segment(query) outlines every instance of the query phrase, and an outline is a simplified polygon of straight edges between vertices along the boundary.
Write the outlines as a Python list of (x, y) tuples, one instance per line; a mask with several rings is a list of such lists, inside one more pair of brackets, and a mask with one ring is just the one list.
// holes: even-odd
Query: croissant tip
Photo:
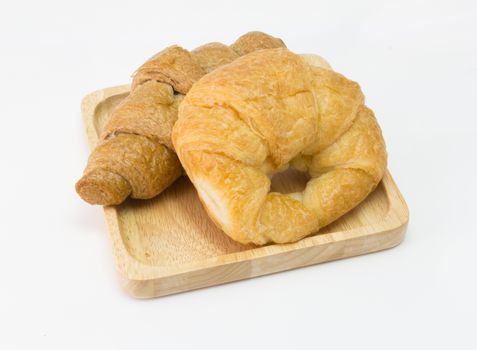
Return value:
[(121, 203), (126, 199), (130, 192), (129, 186), (115, 186), (107, 177), (92, 173), (93, 174), (84, 175), (75, 185), (76, 193), (85, 201), (93, 205), (116, 205)]

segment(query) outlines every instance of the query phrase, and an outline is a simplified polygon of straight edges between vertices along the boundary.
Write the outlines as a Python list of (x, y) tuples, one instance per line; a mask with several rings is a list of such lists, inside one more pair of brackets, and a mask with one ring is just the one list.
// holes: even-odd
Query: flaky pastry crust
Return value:
[[(364, 105), (364, 96), (358, 84), (333, 71), (325, 61), (314, 56), (300, 57), (283, 48), (253, 52), (217, 69), (199, 80), (192, 88), (179, 107), (179, 117), (173, 128), (172, 141), (180, 160), (210, 217), (230, 237), (242, 243), (266, 244), (270, 242), (283, 243), (299, 240), (335, 220), (356, 206), (377, 186), (385, 171), (387, 158), (384, 140), (372, 111)], [(303, 192), (286, 194), (270, 192), (271, 177), (290, 166), (309, 173), (311, 178)]]

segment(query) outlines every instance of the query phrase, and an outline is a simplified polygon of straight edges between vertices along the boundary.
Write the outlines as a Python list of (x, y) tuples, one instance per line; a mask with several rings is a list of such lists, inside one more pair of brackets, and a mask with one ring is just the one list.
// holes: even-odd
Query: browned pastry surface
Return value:
[(133, 79), (131, 93), (113, 112), (102, 134), (100, 143), (92, 152), (82, 178), (76, 184), (77, 193), (86, 201), (92, 204), (111, 205), (120, 203), (129, 196), (144, 199), (156, 196), (181, 175), (182, 169), (171, 143), (171, 130), (177, 118), (178, 107), (184, 96), (199, 78), (218, 67), (231, 62), (243, 54), (261, 49), (285, 46), (281, 40), (259, 32), (251, 32), (241, 36), (231, 47), (218, 43), (212, 43), (201, 46), (190, 52), (178, 46), (172, 46), (158, 53), (140, 67), (136, 72)]
[(230, 63), (234, 60), (239, 57), (239, 54), (230, 47), (220, 43), (211, 43), (200, 46), (192, 51), (194, 58), (205, 71), (207, 73), (211, 72), (220, 66)]
[[(181, 163), (197, 190), (200, 198), (211, 218), (230, 237), (242, 243), (265, 244), (269, 242), (285, 243), (299, 240), (335, 220), (357, 205), (377, 186), (385, 171), (387, 156), (381, 132), (372, 111), (364, 105), (364, 97), (358, 84), (331, 70), (329, 66), (318, 57), (301, 57), (282, 48), (253, 52), (208, 74), (193, 86), (179, 108), (179, 119), (174, 125), (172, 139)], [(311, 178), (303, 192), (286, 194), (270, 192), (271, 177), (290, 166), (308, 172)]]

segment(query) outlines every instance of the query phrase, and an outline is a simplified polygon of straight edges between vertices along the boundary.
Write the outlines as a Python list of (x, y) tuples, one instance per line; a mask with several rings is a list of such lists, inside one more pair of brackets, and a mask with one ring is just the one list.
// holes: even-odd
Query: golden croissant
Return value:
[[(231, 238), (242, 243), (265, 244), (269, 242), (283, 243), (296, 241), (320, 229), (355, 207), (377, 186), (385, 171), (387, 156), (381, 130), (371, 110), (364, 105), (364, 97), (358, 84), (331, 70), (318, 59), (297, 56), (286, 49), (270, 49), (251, 53), (206, 75), (194, 85), (179, 107), (179, 117), (173, 128), (172, 139), (177, 154), (210, 217)], [(270, 192), (271, 176), (290, 167), (309, 173), (310, 178), (303, 192), (286, 194)]]
[(172, 46), (162, 51), (143, 64), (136, 72), (133, 79), (130, 95), (114, 110), (101, 136), (99, 145), (93, 150), (83, 175), (76, 185), (77, 192), (84, 200), (92, 204), (110, 205), (122, 203), (128, 196), (145, 199), (154, 197), (166, 188), (182, 174), (182, 168), (172, 146), (171, 137), (172, 128), (177, 118), (178, 107), (184, 96), (198, 79), (207, 73), (222, 65), (229, 63), (241, 56), (260, 49), (285, 47), (281, 40), (260, 32), (251, 32), (242, 36), (231, 46), (215, 43), (206, 44), (190, 52), (178, 46)]

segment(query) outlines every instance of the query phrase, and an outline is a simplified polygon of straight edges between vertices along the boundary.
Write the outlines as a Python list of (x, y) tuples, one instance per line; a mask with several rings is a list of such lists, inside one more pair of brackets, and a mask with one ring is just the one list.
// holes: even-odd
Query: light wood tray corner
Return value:
[[(117, 268), (124, 288), (132, 296), (140, 298), (156, 297), (258, 276), (338, 259), (374, 252), (396, 246), (403, 240), (409, 216), (407, 206), (390, 174), (386, 172), (381, 184), (363, 203), (337, 221), (322, 229), (319, 233), (292, 244), (272, 245), (261, 247), (240, 244), (230, 239), (212, 223), (201, 206), (194, 188), (186, 177), (182, 177), (158, 197), (147, 201), (129, 200), (118, 206), (103, 207)], [(90, 149), (94, 148), (111, 111), (129, 93), (129, 84), (96, 91), (86, 96), (82, 103), (82, 112)], [(300, 173), (290, 171), (273, 178), (273, 190), (288, 192), (301, 188), (307, 179)]]

